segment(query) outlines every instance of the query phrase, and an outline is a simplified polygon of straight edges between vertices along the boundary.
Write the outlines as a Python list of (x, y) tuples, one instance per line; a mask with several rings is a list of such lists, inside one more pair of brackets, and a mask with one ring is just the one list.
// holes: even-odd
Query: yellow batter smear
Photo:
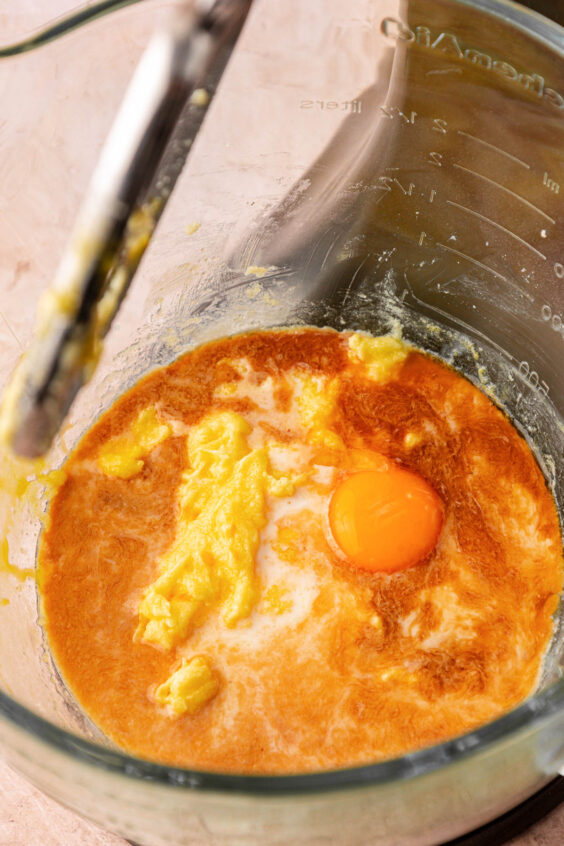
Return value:
[(21, 582), (35, 576), (35, 570), (31, 568), (22, 568), (13, 564), (8, 537), (14, 528), (13, 503), (25, 504), (36, 518), (43, 522), (45, 518), (45, 502), (54, 496), (67, 477), (63, 470), (47, 470), (46, 459), (25, 459), (14, 456), (2, 442), (2, 434), (0, 434), (0, 573), (11, 575)]
[(20, 568), (14, 565), (10, 561), (10, 557), (8, 540), (5, 538), (0, 539), (0, 572), (8, 573), (20, 581), (24, 581), (28, 578), (33, 578), (35, 573), (34, 569), (28, 568)]
[(272, 268), (262, 266), (254, 265), (249, 265), (244, 272), (246, 276), (250, 275), (254, 275), (258, 277), (263, 277)]

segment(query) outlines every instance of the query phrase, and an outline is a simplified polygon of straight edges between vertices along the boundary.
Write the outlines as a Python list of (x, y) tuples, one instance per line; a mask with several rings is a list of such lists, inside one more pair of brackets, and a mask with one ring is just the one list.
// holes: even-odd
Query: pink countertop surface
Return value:
[[(0, 761), (0, 846), (125, 846), (126, 841), (115, 835), (105, 832), (43, 795), (7, 766)], [(53, 18), (77, 4), (75, 0), (50, 0), (50, 14), (46, 17), (41, 0), (16, 0), (7, 4), (12, 8), (0, 16), (1, 22), (5, 24), (2, 41), (7, 41), (25, 32), (33, 31), (47, 17)], [(560, 846), (564, 841), (564, 803), (519, 837), (511, 841), (512, 846)]]

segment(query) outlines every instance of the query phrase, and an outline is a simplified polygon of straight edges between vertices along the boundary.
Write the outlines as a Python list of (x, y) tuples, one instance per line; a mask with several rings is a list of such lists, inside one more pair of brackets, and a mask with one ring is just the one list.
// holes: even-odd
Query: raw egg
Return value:
[(339, 548), (350, 562), (361, 569), (372, 571), (394, 572), (418, 563), (428, 556), (437, 543), (443, 520), (443, 508), (441, 500), (433, 489), (419, 474), (384, 460), (378, 468), (357, 472), (347, 476), (335, 489), (329, 505), (329, 519), (332, 535)]

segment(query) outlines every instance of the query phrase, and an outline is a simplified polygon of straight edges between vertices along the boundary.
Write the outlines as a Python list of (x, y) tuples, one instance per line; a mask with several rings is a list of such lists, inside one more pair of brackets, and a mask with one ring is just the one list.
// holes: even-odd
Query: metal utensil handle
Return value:
[[(206, 0), (191, 8), (181, 7), (164, 30), (155, 33), (137, 68), (102, 151), (68, 245), (52, 285), (40, 305), (34, 342), (17, 370), (4, 399), (0, 422), (0, 434), (20, 456), (35, 457), (47, 451), (78, 390), (94, 371), (102, 341), (118, 309), (186, 159), (205, 114), (210, 92), (221, 76), (246, 17), (252, 0)], [(201, 97), (190, 99), (201, 88)]]

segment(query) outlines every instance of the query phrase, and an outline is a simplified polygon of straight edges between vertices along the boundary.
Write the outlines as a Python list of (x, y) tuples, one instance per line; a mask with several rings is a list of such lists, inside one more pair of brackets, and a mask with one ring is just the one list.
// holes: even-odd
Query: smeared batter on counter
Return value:
[(251, 773), (312, 771), (380, 760), (463, 733), (516, 705), (535, 689), (562, 583), (561, 539), (555, 505), (531, 451), (507, 419), (480, 391), (451, 369), (390, 336), (379, 338), (313, 329), (249, 333), (211, 343), (148, 375), (116, 402), (82, 440), (65, 465), (66, 479), (53, 500), (39, 555), (39, 578), (46, 629), (56, 664), (80, 705), (110, 739), (133, 754), (171, 764)]

